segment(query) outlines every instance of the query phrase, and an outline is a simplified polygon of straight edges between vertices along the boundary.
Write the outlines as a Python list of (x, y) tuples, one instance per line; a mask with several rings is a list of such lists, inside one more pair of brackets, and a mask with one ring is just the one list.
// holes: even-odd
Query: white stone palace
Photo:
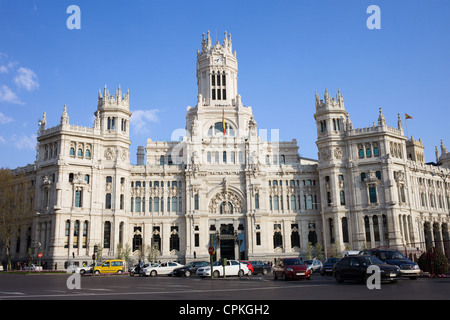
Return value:
[[(68, 108), (64, 107), (60, 123), (48, 128), (45, 112), (39, 125), (36, 162), (27, 166), (14, 169), (14, 173), (22, 173), (34, 188), (32, 218), (21, 227), (11, 245), (12, 261), (25, 260), (31, 247), (33, 257), (42, 252), (42, 261), (63, 268), (70, 260), (76, 263), (91, 262), (95, 247), (103, 259), (117, 256), (119, 245), (131, 247), (134, 258), (142, 252), (147, 255), (152, 245), (158, 252), (158, 260), (188, 262), (194, 260), (209, 260), (208, 247), (215, 246), (215, 257), (255, 259), (271, 261), (279, 257), (304, 255), (309, 242), (322, 244), (326, 254), (337, 247), (342, 250), (387, 246), (412, 251), (422, 250), (428, 245), (439, 245), (448, 253), (450, 200), (450, 155), (441, 140), (441, 152), (436, 148), (436, 162), (425, 164), (423, 141), (405, 137), (400, 114), (396, 128), (388, 126), (380, 108), (378, 118), (371, 127), (355, 129), (344, 106), (343, 94), (339, 91), (333, 99), (326, 90), (323, 100), (316, 93), (314, 118), (317, 126), (318, 161), (300, 157), (296, 140), (282, 142), (277, 139), (278, 130), (259, 130), (250, 106), (244, 105), (238, 92), (236, 52), (232, 50), (231, 35), (226, 33), (222, 43), (213, 44), (208, 31), (197, 54), (197, 105), (186, 109), (186, 131), (177, 135), (183, 137), (176, 141), (154, 141), (148, 138), (147, 145), (137, 149), (137, 165), (132, 165), (130, 158), (130, 95), (118, 89), (113, 95), (106, 88), (98, 93), (98, 103), (93, 128), (69, 124)], [(3, 249), (1, 259), (7, 260)]]

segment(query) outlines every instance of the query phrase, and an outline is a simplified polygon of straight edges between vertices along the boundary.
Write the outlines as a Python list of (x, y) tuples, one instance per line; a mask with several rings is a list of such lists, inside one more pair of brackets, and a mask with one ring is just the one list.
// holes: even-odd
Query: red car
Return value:
[(273, 267), (274, 280), (280, 278), (285, 280), (296, 279), (304, 279), (311, 280), (311, 270), (308, 270), (308, 268), (303, 262), (303, 261), (298, 258), (283, 258), (277, 265)]

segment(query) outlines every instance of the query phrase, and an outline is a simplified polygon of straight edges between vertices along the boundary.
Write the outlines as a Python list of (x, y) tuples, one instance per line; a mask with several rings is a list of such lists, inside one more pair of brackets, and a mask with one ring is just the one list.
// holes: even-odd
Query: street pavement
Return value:
[(75, 300), (79, 299), (100, 300), (169, 300), (173, 301), (194, 300), (227, 300), (231, 299), (236, 301), (269, 300), (379, 300), (450, 300), (450, 278), (439, 278), (435, 279), (421, 278), (414, 280), (404, 279), (395, 283), (382, 283), (381, 289), (368, 289), (365, 284), (348, 282), (338, 285), (332, 277), (323, 277), (318, 274), (314, 274), (311, 280), (288, 281), (274, 280), (270, 274), (266, 276), (236, 277), (228, 277), (224, 279), (201, 278), (194, 276), (189, 278), (161, 276), (153, 277), (132, 277), (125, 275), (95, 276), (80, 276), (77, 283), (69, 280), (70, 274), (33, 274), (29, 275), (0, 273), (0, 300)]

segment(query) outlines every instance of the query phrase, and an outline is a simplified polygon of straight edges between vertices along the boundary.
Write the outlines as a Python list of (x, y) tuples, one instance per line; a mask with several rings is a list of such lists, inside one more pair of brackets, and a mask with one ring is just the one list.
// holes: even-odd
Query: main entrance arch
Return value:
[(246, 256), (245, 250), (246, 246), (245, 237), (245, 220), (242, 214), (243, 208), (243, 202), (242, 198), (237, 192), (226, 187), (226, 180), (224, 180), (225, 187), (211, 198), (209, 205), (210, 218), (214, 220), (215, 237), (216, 259), (224, 258), (237, 260)]

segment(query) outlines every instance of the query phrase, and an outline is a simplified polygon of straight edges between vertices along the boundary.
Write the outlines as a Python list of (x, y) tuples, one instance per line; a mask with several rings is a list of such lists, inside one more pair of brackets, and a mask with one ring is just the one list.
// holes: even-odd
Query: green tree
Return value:
[(435, 275), (443, 274), (447, 272), (449, 268), (449, 264), (448, 260), (442, 252), (442, 250), (438, 248), (431, 248), (421, 255), (418, 260), (418, 264), (421, 270), (430, 274)]

